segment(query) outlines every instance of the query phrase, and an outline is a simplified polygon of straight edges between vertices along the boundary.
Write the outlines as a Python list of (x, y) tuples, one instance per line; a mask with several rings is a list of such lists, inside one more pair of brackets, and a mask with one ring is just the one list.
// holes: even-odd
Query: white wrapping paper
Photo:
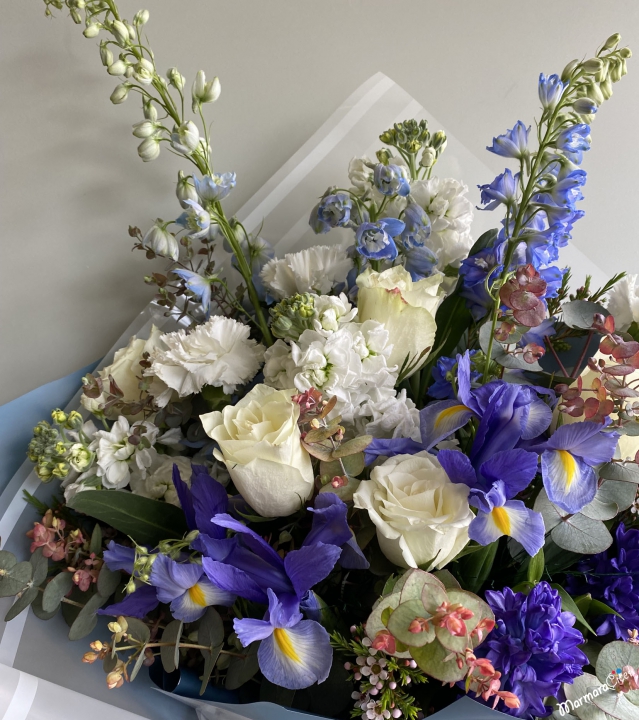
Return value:
[[(308, 227), (308, 218), (311, 210), (328, 185), (347, 185), (347, 167), (351, 156), (372, 156), (380, 146), (379, 134), (394, 123), (410, 118), (427, 119), (432, 132), (446, 128), (400, 87), (382, 73), (377, 73), (355, 91), (309, 140), (237, 213), (249, 232), (256, 232), (263, 225), (260, 234), (272, 243), (278, 256), (316, 244), (352, 243), (352, 232), (340, 229), (318, 238)], [(70, 642), (66, 639), (67, 628), (60, 615), (47, 623), (39, 620), (28, 610), (8, 624), (0, 623), (0, 719), (40, 718), (37, 702), (45, 688), (51, 699), (47, 720), (78, 717), (80, 713), (57, 714), (67, 700), (71, 703), (79, 702), (73, 691), (86, 695), (83, 715), (98, 720), (104, 716), (99, 701), (110, 704), (110, 720), (125, 720), (135, 717), (178, 720), (194, 717), (194, 709), (170, 696), (162, 699), (142, 672), (133, 684), (108, 692), (101, 668), (82, 665), (80, 661), (89, 640)], [(28, 554), (25, 534), (36, 518), (35, 511), (22, 500), (23, 489), (45, 500), (55, 489), (52, 485), (43, 485), (34, 474), (30, 462), (25, 462), (0, 497), (0, 537), (4, 548), (23, 558)], [(439, 177), (455, 177), (470, 187), (469, 196), (474, 205), (479, 202), (478, 183), (490, 182), (495, 174), (455, 137), (448, 133), (448, 148), (435, 168)], [(109, 365), (116, 349), (126, 344), (132, 334), (146, 338), (153, 322), (167, 332), (176, 329), (175, 319), (164, 317), (162, 309), (152, 303), (130, 325), (100, 365)], [(577, 249), (571, 248), (563, 256), (564, 263), (573, 265), (577, 279), (589, 272), (597, 283), (602, 275)], [(477, 211), (473, 227), (473, 239), (500, 220), (491, 214)], [(474, 718), (506, 716), (486, 710), (471, 703)], [(234, 720), (231, 715), (213, 715), (213, 710), (199, 708), (200, 717)], [(105, 620), (95, 630), (91, 637), (108, 637)], [(0, 618), (4, 617), (13, 599), (0, 599)], [(443, 720), (471, 716), (467, 709), (460, 715), (437, 715)], [(242, 713), (242, 706), (227, 706), (226, 712)], [(66, 410), (79, 408), (79, 393)], [(25, 710), (29, 698), (35, 693), (31, 709)], [(53, 693), (52, 687), (64, 695), (64, 701)], [(11, 702), (13, 697), (27, 698), (23, 701)], [(251, 717), (268, 719), (264, 713)]]

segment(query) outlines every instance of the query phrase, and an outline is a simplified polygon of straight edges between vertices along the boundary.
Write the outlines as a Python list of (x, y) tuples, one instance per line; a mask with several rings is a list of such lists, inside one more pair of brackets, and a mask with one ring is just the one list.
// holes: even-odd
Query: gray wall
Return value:
[[(223, 91), (212, 115), (215, 168), (237, 171), (238, 185), (228, 205), (231, 212), (241, 205), (292, 155), (358, 85), (380, 69), (401, 85), (496, 172), (504, 168), (500, 159), (483, 151), (488, 141), (520, 118), (529, 123), (537, 112), (536, 82), (539, 72), (559, 72), (570, 58), (588, 56), (615, 30), (639, 53), (639, 6), (635, 0), (563, 2), (539, 0), (533, 4), (508, 0), (225, 0), (147, 0), (152, 19), (146, 28), (160, 68), (176, 65), (190, 80), (199, 67), (221, 78)], [(40, 0), (0, 0), (0, 132), (1, 162), (0, 404), (101, 357), (153, 293), (141, 280), (152, 265), (139, 253), (130, 253), (129, 224), (146, 228), (154, 218), (175, 213), (174, 178), (180, 163), (166, 152), (156, 163), (142, 164), (129, 126), (142, 118), (135, 98), (116, 108), (108, 98), (117, 81), (107, 76), (98, 59), (97, 40), (87, 40), (65, 14), (46, 20)], [(593, 130), (593, 147), (584, 165), (590, 174), (583, 206), (588, 216), (577, 226), (574, 243), (608, 275), (622, 269), (639, 273), (635, 220), (639, 198), (637, 119), (639, 115), (639, 60), (629, 61), (630, 72), (598, 115)], [(120, 0), (121, 11), (130, 18), (140, 6), (128, 0)], [(471, 185), (491, 178), (460, 178)]]

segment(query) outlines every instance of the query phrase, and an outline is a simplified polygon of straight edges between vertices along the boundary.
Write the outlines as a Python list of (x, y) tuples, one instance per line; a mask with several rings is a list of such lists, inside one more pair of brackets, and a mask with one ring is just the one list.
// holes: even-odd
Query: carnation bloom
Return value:
[(486, 599), (495, 615), (496, 624), (489, 636), (475, 651), (476, 657), (486, 657), (497, 671), (501, 671), (501, 688), (515, 694), (520, 700), (520, 707), (504, 710), (510, 715), (522, 718), (546, 717), (552, 712), (552, 708), (544, 704), (544, 698), (558, 695), (562, 683), (570, 683), (583, 672), (582, 667), (588, 663), (587, 657), (578, 647), (584, 640), (583, 635), (573, 627), (575, 620), (574, 614), (561, 611), (561, 599), (557, 591), (544, 581), (533, 588), (528, 596), (521, 593), (515, 593), (507, 586), (502, 592), (486, 591)]
[(264, 346), (249, 338), (250, 328), (237, 320), (215, 315), (205, 323), (188, 332), (181, 330), (163, 335), (161, 339), (167, 349), (156, 348), (151, 356), (152, 366), (148, 374), (158, 376), (168, 387), (177, 391), (181, 398), (199, 392), (206, 385), (221, 386), (226, 394), (232, 393), (238, 385), (243, 385), (250, 381), (258, 371), (263, 358)]
[(298, 293), (312, 292), (320, 294), (328, 294), (335, 286), (345, 283), (348, 274), (353, 267), (353, 263), (342, 246), (319, 246), (306, 249), (296, 253), (286, 254), (284, 258), (272, 260), (265, 265), (261, 273), (261, 278), (269, 290), (279, 299)]
[(620, 523), (616, 531), (614, 545), (606, 551), (588, 558), (577, 565), (577, 573), (568, 577), (567, 588), (571, 595), (590, 593), (594, 598), (602, 601), (621, 615), (605, 615), (596, 631), (599, 636), (614, 633), (616, 639), (626, 640), (630, 631), (639, 628), (639, 584), (636, 579), (636, 575), (639, 570), (639, 529), (626, 529), (624, 523)]

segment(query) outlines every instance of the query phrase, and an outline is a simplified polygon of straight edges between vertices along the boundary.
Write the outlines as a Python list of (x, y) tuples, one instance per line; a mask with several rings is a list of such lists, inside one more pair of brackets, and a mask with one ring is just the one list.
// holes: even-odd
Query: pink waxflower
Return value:
[(87, 591), (94, 580), (93, 576), (88, 570), (82, 569), (74, 570), (73, 568), (69, 568), (69, 572), (74, 571), (73, 576), (73, 582), (83, 591)]
[(467, 633), (467, 628), (464, 621), (473, 617), (474, 613), (470, 610), (463, 607), (460, 603), (452, 604), (449, 602), (443, 602), (437, 609), (436, 613), (432, 618), (434, 623), (440, 627), (447, 629), (453, 636), (465, 636)]
[(392, 634), (387, 630), (383, 630), (378, 632), (372, 643), (371, 647), (376, 650), (382, 650), (390, 654), (396, 653), (396, 641)]

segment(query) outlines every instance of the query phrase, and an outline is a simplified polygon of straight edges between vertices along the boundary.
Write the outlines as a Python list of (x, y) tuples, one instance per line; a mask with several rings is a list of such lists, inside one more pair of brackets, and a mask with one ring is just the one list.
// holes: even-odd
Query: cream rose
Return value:
[[(122, 401), (126, 403), (133, 403), (140, 400), (142, 393), (139, 386), (144, 370), (140, 365), (144, 353), (150, 353), (161, 344), (161, 331), (153, 324), (148, 340), (132, 336), (127, 346), (116, 351), (112, 363), (97, 372), (105, 388), (109, 388), (109, 375), (113, 378), (123, 394)], [(91, 412), (99, 411), (106, 401), (104, 394), (100, 397), (94, 399), (81, 395), (81, 405)], [(121, 413), (113, 409), (104, 413), (110, 419), (116, 419)], [(132, 416), (125, 416), (132, 422), (143, 418), (143, 413)]]
[(301, 444), (301, 437), (298, 425), (299, 406), (290, 399), (297, 390), (278, 390), (262, 384), (256, 386), (235, 405), (228, 405), (222, 410), (200, 416), (205, 431), (219, 446), (221, 451), (214, 451), (215, 458), (224, 462), (237, 489), (254, 510), (264, 517), (288, 516), (301, 508), (313, 492), (314, 474), (310, 457)]
[(372, 470), (370, 480), (361, 482), (353, 498), (355, 507), (367, 510), (370, 518), (377, 528), (377, 536), (381, 550), (390, 561), (401, 567), (420, 567), (428, 571), (442, 568), (458, 554), (469, 541), (468, 527), (474, 516), (468, 505), (469, 488), (465, 485), (452, 483), (434, 455), (424, 451), (413, 455), (400, 455), (389, 459)]
[(380, 273), (369, 269), (357, 277), (358, 293), (358, 319), (362, 322), (372, 319), (384, 324), (390, 335), (390, 342), (394, 346), (387, 364), (401, 366), (407, 361), (405, 368), (410, 368), (407, 376), (418, 370), (428, 355), (428, 351), (419, 361), (420, 354), (428, 348), (432, 349), (436, 331), (435, 314), (445, 294), (441, 286), (444, 276), (439, 273), (415, 282), (403, 267), (396, 266)]

